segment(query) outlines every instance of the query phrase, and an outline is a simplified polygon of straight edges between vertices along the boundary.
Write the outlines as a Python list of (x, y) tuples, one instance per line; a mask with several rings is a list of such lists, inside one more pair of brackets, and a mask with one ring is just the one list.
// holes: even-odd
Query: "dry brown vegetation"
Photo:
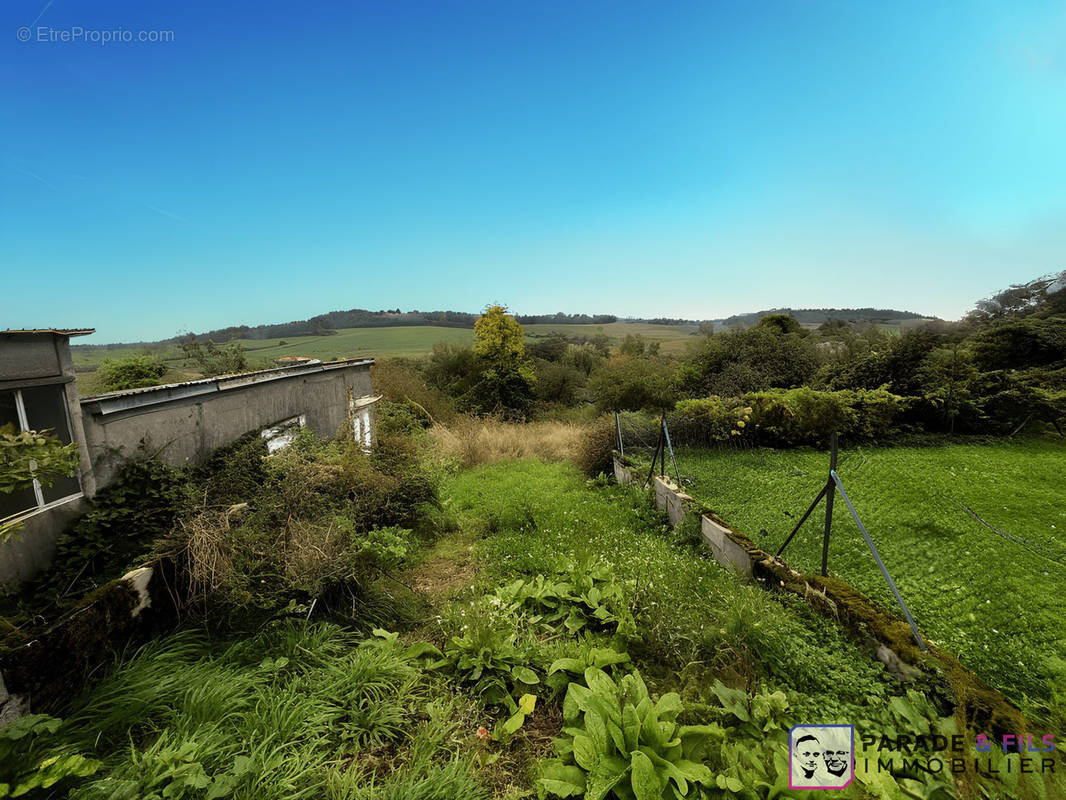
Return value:
[(587, 426), (557, 421), (541, 421), (523, 424), (510, 423), (492, 419), (459, 418), (449, 426), (435, 425), (430, 432), (441, 452), (467, 466), (490, 463), (511, 459), (534, 458), (550, 461), (577, 459)]

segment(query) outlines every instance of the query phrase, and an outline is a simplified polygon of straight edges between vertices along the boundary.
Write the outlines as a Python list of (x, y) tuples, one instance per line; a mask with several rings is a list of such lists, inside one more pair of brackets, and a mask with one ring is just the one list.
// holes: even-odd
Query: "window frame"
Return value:
[[(61, 407), (67, 435), (72, 443), (77, 443), (72, 430), (65, 383), (48, 383), (33, 386), (13, 387), (4, 391), (13, 391), (19, 432), (31, 430), (22, 393), (23, 388), (33, 388), (54, 387), (59, 389), (62, 399)], [(76, 469), (73, 477), (78, 485), (78, 490), (72, 494), (47, 502), (44, 497), (44, 488), (35, 477), (32, 485), (36, 505), (14, 513), (0, 519), (0, 522), (6, 522), (41, 512), (84, 496), (84, 490), (81, 480), (80, 469)]]

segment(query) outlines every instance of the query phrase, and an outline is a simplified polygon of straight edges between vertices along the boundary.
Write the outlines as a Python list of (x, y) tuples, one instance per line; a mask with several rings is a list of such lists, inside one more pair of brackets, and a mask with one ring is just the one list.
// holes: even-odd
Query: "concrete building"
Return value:
[(80, 456), (79, 474), (49, 487), (40, 486), (0, 495), (0, 522), (18, 521), (18, 533), (0, 543), (0, 586), (12, 586), (24, 581), (49, 566), (61, 530), (85, 510), (85, 500), (111, 481), (127, 459), (151, 452), (167, 463), (178, 466), (203, 462), (215, 448), (225, 446), (249, 431), (261, 431), (271, 452), (285, 445), (303, 425), (326, 437), (343, 432), (369, 448), (374, 442), (376, 398), (372, 396), (369, 359), (306, 363), (235, 375), (78, 398), (68, 339), (94, 331), (52, 329), (0, 331), (0, 426), (11, 425), (17, 430), (50, 428), (64, 443), (77, 442)]

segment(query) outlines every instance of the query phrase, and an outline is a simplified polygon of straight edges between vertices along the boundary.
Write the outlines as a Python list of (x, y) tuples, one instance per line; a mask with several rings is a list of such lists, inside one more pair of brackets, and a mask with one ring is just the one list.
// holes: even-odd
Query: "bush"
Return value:
[(428, 416), (432, 422), (448, 423), (456, 417), (455, 402), (440, 388), (428, 386), (414, 364), (403, 359), (389, 359), (376, 362), (371, 368), (371, 377), (375, 392), (381, 395), (385, 401), (407, 405), (413, 414)]
[(539, 400), (550, 403), (556, 403), (569, 406), (574, 404), (586, 382), (586, 374), (576, 367), (564, 364), (542, 361), (537, 363), (536, 378), (537, 396)]
[(211, 340), (202, 345), (195, 337), (191, 336), (180, 344), (185, 355), (206, 377), (244, 372), (248, 369), (247, 355), (242, 345), (238, 341), (233, 341), (220, 345)]
[[(678, 402), (676, 409), (679, 433), (684, 431), (686, 440), (722, 441), (732, 437), (745, 436), (762, 444), (789, 446), (822, 442), (834, 433), (861, 439), (881, 438), (898, 432), (896, 421), (909, 405), (908, 400), (883, 389), (828, 391), (800, 388), (787, 390), (771, 390), (747, 394), (740, 398), (711, 397)], [(695, 427), (697, 432), (685, 431), (686, 427)]]
[(609, 475), (613, 473), (613, 453), (617, 445), (617, 434), (613, 414), (604, 414), (586, 428), (578, 444), (574, 461), (582, 472), (592, 478), (602, 473)]
[(589, 390), (600, 411), (638, 411), (643, 409), (660, 410), (673, 405), (673, 390), (669, 366), (654, 359), (625, 356), (614, 356), (595, 372), (589, 382)]
[(145, 354), (117, 359), (105, 359), (101, 364), (96, 374), (96, 385), (99, 391), (108, 392), (134, 389), (159, 385), (168, 369), (157, 356)]
[[(753, 409), (739, 398), (723, 398), (716, 395), (705, 398), (684, 400), (677, 403), (676, 412), (682, 423), (689, 422), (693, 423), (705, 441), (723, 441), (742, 434), (751, 417)], [(692, 442), (695, 437), (685, 436), (686, 441)], [(681, 426), (670, 425), (675, 429)]]
[(187, 571), (195, 596), (206, 605), (219, 605), (237, 620), (254, 611), (271, 613), (289, 601), (319, 600), (319, 609), (337, 611), (342, 597), (348, 609), (380, 572), (403, 564), (413, 545), (412, 529), (419, 525), (427, 504), (436, 504), (436, 486), (419, 461), (417, 451), (407, 438), (381, 434), (377, 449), (368, 456), (355, 441), (340, 440), (323, 441), (305, 429), (288, 448), (263, 459), (259, 443), (250, 438), (220, 455), (205, 486), (204, 503), (183, 517), (161, 550), (177, 557)]

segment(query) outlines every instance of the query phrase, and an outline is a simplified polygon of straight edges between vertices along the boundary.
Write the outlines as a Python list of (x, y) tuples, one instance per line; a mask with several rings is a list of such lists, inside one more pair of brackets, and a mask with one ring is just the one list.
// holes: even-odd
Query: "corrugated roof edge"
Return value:
[(152, 404), (182, 397), (241, 387), (257, 383), (336, 369), (348, 366), (373, 366), (374, 358), (352, 358), (338, 361), (279, 367), (257, 371), (204, 378), (196, 380), (87, 396), (79, 398), (82, 405), (120, 405), (126, 408)]
[(0, 330), (0, 334), (11, 335), (23, 335), (49, 333), (70, 337), (87, 335), (95, 333), (97, 329), (89, 328), (87, 329), (8, 329)]

